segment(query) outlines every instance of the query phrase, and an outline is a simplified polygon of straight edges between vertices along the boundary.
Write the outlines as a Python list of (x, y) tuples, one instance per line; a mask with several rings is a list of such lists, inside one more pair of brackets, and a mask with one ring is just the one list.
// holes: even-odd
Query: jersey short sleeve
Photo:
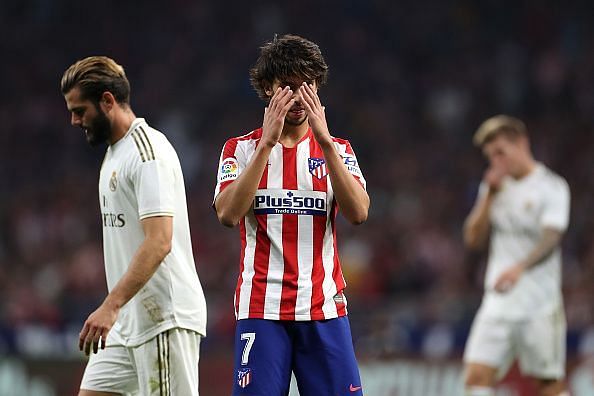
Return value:
[(484, 198), (488, 193), (489, 191), (489, 186), (484, 180), (480, 182), (478, 192), (477, 198), (480, 199)]
[(564, 180), (559, 178), (554, 180), (551, 184), (546, 195), (541, 220), (542, 227), (553, 228), (560, 231), (565, 231), (568, 227), (570, 211), (570, 193), (568, 185)]
[(215, 190), (214, 198), (230, 184), (239, 177), (245, 166), (240, 153), (237, 139), (229, 139), (223, 147), (220, 157), (217, 175), (217, 184)]
[(175, 196), (174, 192), (175, 176), (175, 171), (172, 165), (165, 159), (158, 158), (150, 161), (139, 161), (133, 165), (132, 177), (136, 196), (138, 204), (138, 214), (140, 219), (157, 216), (173, 216), (175, 211)]
[(352, 147), (349, 141), (344, 141), (344, 144), (338, 144), (339, 153), (342, 158), (345, 165), (347, 169), (359, 182), (366, 190), (366, 181), (361, 170), (359, 163)]

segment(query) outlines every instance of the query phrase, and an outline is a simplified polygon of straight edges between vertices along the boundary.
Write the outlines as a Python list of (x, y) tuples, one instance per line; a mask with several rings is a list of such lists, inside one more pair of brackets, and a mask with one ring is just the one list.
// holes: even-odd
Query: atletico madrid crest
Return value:
[(246, 388), (251, 382), (252, 378), (252, 374), (251, 369), (247, 368), (243, 369), (238, 370), (238, 375), (237, 379), (238, 385), (242, 388)]
[(323, 158), (308, 158), (308, 161), (309, 171), (311, 174), (319, 179), (322, 179), (328, 175), (327, 167)]

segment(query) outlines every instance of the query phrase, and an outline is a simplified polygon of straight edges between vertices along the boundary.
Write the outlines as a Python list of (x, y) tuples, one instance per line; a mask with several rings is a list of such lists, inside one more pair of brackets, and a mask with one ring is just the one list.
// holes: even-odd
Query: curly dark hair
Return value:
[(250, 70), (250, 81), (260, 98), (267, 102), (270, 98), (266, 93), (276, 80), (284, 84), (296, 85), (302, 82), (316, 82), (319, 88), (327, 81), (328, 67), (317, 44), (299, 36), (287, 34), (280, 36), (275, 35), (274, 40), (261, 47), (261, 53), (254, 66)]

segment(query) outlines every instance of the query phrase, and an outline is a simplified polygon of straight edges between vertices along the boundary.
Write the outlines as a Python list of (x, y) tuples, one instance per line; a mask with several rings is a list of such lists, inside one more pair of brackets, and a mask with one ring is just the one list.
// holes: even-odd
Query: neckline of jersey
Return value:
[(138, 117), (134, 119), (125, 135), (123, 137), (113, 144), (109, 146), (112, 150), (116, 148), (120, 142), (124, 141), (131, 133), (134, 130), (142, 123), (146, 123), (144, 118)]
[(309, 126), (307, 131), (293, 147), (290, 147), (286, 146), (280, 142), (280, 140), (276, 143), (281, 145), (283, 149), (291, 150), (292, 149), (296, 149), (299, 145), (300, 144), (308, 138), (312, 136), (313, 134), (311, 126)]
[(518, 184), (527, 182), (528, 181), (540, 174), (541, 174), (545, 167), (541, 162), (536, 161), (534, 167), (530, 173), (519, 179), (516, 179), (512, 178), (513, 181)]

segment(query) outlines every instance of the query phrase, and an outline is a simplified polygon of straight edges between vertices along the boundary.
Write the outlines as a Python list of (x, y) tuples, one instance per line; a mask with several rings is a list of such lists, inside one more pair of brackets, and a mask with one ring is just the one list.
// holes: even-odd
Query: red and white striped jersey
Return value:
[[(322, 149), (316, 141), (310, 129), (295, 147), (288, 148), (277, 142), (272, 150), (255, 195), (252, 209), (240, 222), (241, 243), (240, 268), (235, 297), (235, 310), (237, 319), (254, 318), (303, 321), (328, 319), (346, 315), (346, 300), (342, 292), (346, 285), (342, 274), (336, 241), (335, 219), (338, 210)], [(223, 148), (220, 160), (215, 197), (239, 176), (251, 160), (262, 134), (262, 129), (257, 129), (249, 134), (228, 140)], [(346, 139), (332, 138), (349, 172), (365, 187), (366, 183), (350, 144)]]

